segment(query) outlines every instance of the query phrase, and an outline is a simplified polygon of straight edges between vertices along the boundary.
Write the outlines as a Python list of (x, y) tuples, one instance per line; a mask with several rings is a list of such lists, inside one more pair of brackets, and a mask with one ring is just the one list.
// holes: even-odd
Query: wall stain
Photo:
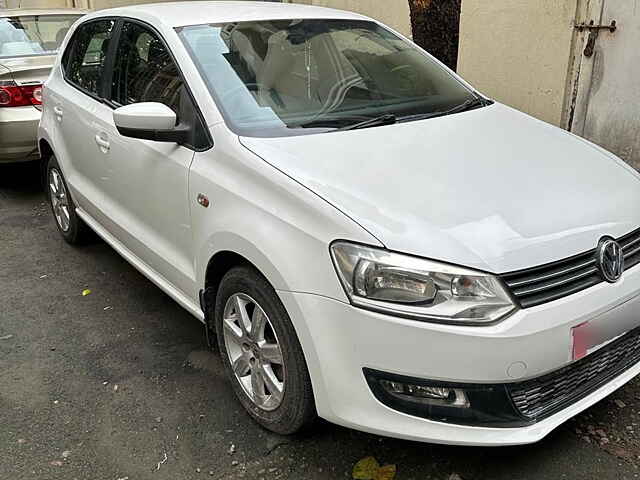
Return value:
[(600, 46), (596, 46), (593, 61), (592, 78), (591, 80), (590, 95), (592, 99), (595, 96), (599, 90), (602, 84), (605, 71), (605, 60), (604, 62), (605, 50)]

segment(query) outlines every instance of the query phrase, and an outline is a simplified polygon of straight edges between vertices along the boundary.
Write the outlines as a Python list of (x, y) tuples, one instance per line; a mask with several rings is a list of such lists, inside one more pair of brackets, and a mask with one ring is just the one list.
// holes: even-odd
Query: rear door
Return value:
[(97, 134), (112, 122), (112, 109), (103, 103), (105, 87), (105, 68), (111, 41), (115, 33), (116, 20), (111, 18), (102, 18), (82, 24), (77, 28), (63, 55), (62, 64), (63, 74), (47, 84), (46, 93), (57, 124), (54, 146), (57, 155), (74, 198), (81, 208), (92, 216), (98, 217), (106, 190), (107, 172), (105, 161), (109, 154), (108, 143)]

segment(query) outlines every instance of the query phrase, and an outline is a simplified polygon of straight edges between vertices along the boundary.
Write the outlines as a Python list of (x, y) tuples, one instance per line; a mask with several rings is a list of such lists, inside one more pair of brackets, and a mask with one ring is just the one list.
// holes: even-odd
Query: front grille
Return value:
[[(541, 266), (502, 275), (504, 281), (524, 309), (552, 301), (575, 293), (601, 283), (603, 279), (596, 264), (596, 248), (588, 252), (566, 259)], [(618, 241), (623, 248), (625, 259), (625, 271), (640, 263), (640, 229), (618, 239)]]
[(519, 412), (527, 418), (538, 420), (542, 417), (546, 417), (586, 396), (604, 384), (631, 367), (640, 361), (640, 329), (636, 329), (594, 353), (566, 367), (547, 375), (520, 383), (508, 385), (509, 394)]
[(637, 230), (623, 237), (618, 240), (623, 249), (625, 258), (625, 271), (637, 265), (640, 264), (640, 230)]

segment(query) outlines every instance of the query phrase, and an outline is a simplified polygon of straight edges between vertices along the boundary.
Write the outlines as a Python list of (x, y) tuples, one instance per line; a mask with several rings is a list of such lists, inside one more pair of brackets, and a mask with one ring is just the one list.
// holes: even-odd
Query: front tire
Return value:
[(303, 353), (293, 326), (285, 309), (272, 286), (255, 269), (245, 266), (232, 268), (222, 279), (215, 304), (215, 323), (219, 348), (224, 367), (236, 395), (246, 410), (260, 425), (278, 434), (292, 434), (311, 425), (316, 416), (312, 387)]
[(54, 155), (49, 158), (46, 170), (46, 183), (45, 187), (54, 218), (59, 232), (68, 243), (75, 245), (85, 243), (91, 236), (91, 232), (89, 228), (76, 213), (75, 207), (61, 169)]

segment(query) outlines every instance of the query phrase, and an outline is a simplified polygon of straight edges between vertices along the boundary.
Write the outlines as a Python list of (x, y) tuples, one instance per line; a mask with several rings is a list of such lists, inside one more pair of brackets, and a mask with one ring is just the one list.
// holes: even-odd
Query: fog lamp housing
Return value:
[(451, 388), (440, 386), (418, 385), (389, 380), (381, 379), (380, 384), (390, 395), (394, 395), (409, 401), (413, 401), (423, 403), (426, 405), (435, 405), (462, 408), (468, 408), (470, 405), (464, 390), (457, 388)]
[(508, 394), (505, 384), (480, 384), (445, 382), (398, 375), (365, 368), (363, 372), (368, 385), (375, 398), (387, 407), (400, 412), (438, 422), (462, 425), (500, 427), (521, 427), (535, 423), (531, 419), (523, 417), (516, 409)]

